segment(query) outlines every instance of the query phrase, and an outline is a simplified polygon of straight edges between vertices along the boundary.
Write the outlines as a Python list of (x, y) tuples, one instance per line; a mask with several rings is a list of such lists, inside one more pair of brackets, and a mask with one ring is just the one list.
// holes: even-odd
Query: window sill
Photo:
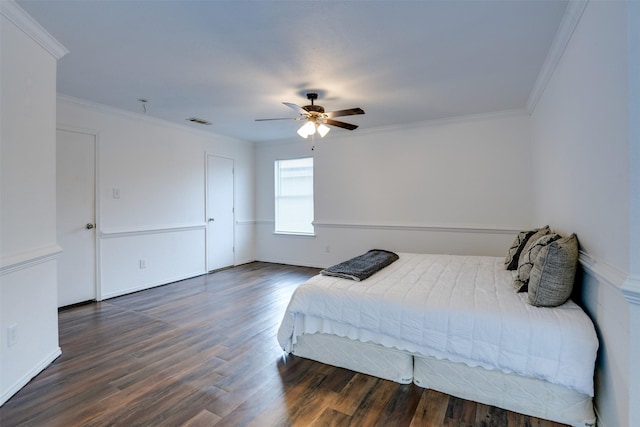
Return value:
[(294, 237), (310, 238), (314, 238), (316, 237), (315, 233), (303, 233), (289, 232), (275, 231), (274, 230), (273, 235), (283, 236)]

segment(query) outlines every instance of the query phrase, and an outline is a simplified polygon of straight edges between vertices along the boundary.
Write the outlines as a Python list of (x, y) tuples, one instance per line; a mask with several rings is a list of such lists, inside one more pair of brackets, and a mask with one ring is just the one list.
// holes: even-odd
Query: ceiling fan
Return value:
[(352, 124), (335, 120), (333, 118), (353, 115), (366, 114), (361, 108), (354, 108), (329, 112), (326, 112), (323, 106), (313, 104), (318, 97), (318, 93), (307, 93), (307, 98), (312, 104), (301, 107), (295, 104), (284, 102), (282, 103), (299, 113), (299, 117), (289, 118), (257, 119), (255, 121), (284, 120), (304, 120), (305, 124), (296, 132), (301, 136), (305, 138), (316, 133), (316, 130), (322, 138), (328, 133), (330, 129), (327, 125), (334, 126), (349, 130), (354, 130), (359, 126)]

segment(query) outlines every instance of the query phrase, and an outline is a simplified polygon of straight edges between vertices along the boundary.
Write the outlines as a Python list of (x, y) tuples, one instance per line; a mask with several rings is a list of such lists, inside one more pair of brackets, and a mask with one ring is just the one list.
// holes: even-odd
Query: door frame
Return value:
[(233, 175), (232, 176), (233, 187), (232, 192), (232, 202), (233, 216), (232, 214), (233, 228), (232, 233), (233, 245), (232, 266), (236, 266), (236, 254), (235, 250), (236, 242), (236, 227), (235, 204), (236, 200), (235, 193), (236, 182), (235, 167), (235, 159), (229, 156), (225, 156), (210, 152), (205, 152), (204, 161), (204, 166), (205, 174), (204, 178), (205, 182), (205, 193), (204, 214), (205, 236), (205, 269), (207, 273), (211, 272), (209, 265), (209, 237), (208, 220), (209, 214), (208, 210), (209, 186), (208, 180), (209, 174), (209, 169), (208, 160), (210, 156), (230, 160), (232, 164)]
[(101, 225), (100, 195), (99, 190), (100, 187), (99, 182), (100, 173), (99, 172), (99, 151), (100, 153), (99, 132), (96, 130), (84, 128), (58, 123), (56, 124), (56, 130), (78, 133), (88, 135), (94, 137), (94, 203), (95, 233), (94, 245), (95, 263), (95, 279), (94, 277), (96, 301), (102, 301), (101, 272), (100, 261), (101, 257), (100, 255)]

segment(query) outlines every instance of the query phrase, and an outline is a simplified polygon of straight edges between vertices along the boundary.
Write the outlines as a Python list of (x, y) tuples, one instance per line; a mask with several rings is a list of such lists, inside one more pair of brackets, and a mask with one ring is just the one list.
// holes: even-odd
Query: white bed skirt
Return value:
[(365, 343), (327, 334), (318, 333), (300, 335), (291, 352), (295, 355), (404, 384), (412, 382), (421, 387), (437, 390), (450, 395), (536, 417), (571, 425), (575, 427), (595, 426), (595, 417), (591, 396), (545, 381), (478, 367), (473, 368), (464, 364), (430, 358), (380, 346), (375, 344)]
[(361, 342), (326, 334), (304, 334), (299, 337), (293, 348), (293, 354), (331, 365), (363, 373), (403, 384), (407, 384), (413, 382), (413, 356), (408, 353), (393, 349), (386, 348), (375, 344)]
[(595, 426), (595, 417), (591, 396), (545, 381), (478, 367), (473, 368), (463, 364), (448, 361), (416, 356), (414, 360), (414, 383), (420, 387), (432, 389), (461, 398), (505, 409), (527, 415), (571, 425), (576, 427)]

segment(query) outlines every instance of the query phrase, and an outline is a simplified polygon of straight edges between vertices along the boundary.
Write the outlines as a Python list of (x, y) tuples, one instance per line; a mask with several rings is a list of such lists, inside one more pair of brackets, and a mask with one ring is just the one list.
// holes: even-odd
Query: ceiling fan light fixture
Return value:
[(312, 135), (316, 132), (316, 128), (315, 124), (311, 121), (307, 121), (298, 131), (298, 134), (304, 138), (306, 138), (311, 135)]
[(302, 137), (306, 139), (307, 137), (308, 139), (308, 135), (305, 128), (305, 125), (304, 125), (298, 129), (297, 133)]
[(348, 116), (365, 114), (364, 110), (358, 107), (349, 109), (325, 112), (324, 107), (313, 103), (318, 97), (318, 93), (307, 93), (307, 97), (312, 103), (303, 107), (287, 102), (282, 103), (297, 112), (299, 116), (288, 118), (256, 119), (256, 121), (285, 120), (294, 120), (305, 121), (297, 131), (300, 136), (305, 139), (317, 132), (322, 137), (326, 136), (330, 129), (329, 125), (352, 131), (358, 128), (358, 125), (335, 120), (336, 117)]
[(321, 137), (324, 137), (330, 130), (330, 128), (324, 124), (320, 124), (317, 128), (317, 131)]

